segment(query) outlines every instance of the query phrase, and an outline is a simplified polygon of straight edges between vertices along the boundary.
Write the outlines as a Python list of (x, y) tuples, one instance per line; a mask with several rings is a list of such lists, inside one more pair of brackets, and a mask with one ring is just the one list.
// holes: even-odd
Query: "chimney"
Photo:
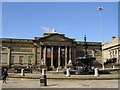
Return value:
[(37, 37), (34, 37), (34, 40), (37, 40)]
[(114, 36), (112, 36), (112, 40), (115, 40), (117, 38)]

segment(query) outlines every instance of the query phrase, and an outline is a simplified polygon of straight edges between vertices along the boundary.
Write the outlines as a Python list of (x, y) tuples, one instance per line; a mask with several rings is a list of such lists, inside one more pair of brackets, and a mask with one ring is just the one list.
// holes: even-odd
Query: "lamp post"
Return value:
[[(98, 7), (97, 10), (99, 10), (100, 14), (99, 12), (100, 17), (99, 15), (100, 19), (100, 25), (101, 37), (101, 41), (103, 44), (103, 32), (102, 19), (102, 10), (104, 10), (104, 8), (102, 7)], [(103, 58), (104, 60), (103, 55), (103, 46), (102, 49), (102, 67), (104, 71), (104, 61)]]

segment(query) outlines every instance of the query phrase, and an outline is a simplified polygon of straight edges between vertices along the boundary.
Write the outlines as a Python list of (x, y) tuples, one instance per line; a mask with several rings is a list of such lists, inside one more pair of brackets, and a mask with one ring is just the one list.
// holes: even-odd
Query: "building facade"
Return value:
[[(48, 66), (49, 67), (55, 68), (59, 67), (63, 67), (63, 68), (68, 64), (69, 60), (72, 60), (73, 65), (77, 64), (76, 63), (75, 59), (78, 57), (83, 57), (85, 53), (84, 52), (84, 42), (76, 41), (74, 40), (76, 39), (71, 39), (67, 37), (63, 34), (59, 34), (55, 32), (51, 33), (44, 33), (44, 36), (42, 37), (34, 37), (34, 39), (33, 40), (27, 39), (18, 39), (2, 38), (1, 41), (2, 45), (1, 46), (2, 50), (1, 51), (1, 60), (2, 66), (11, 67), (9, 66), (13, 67), (17, 66), (22, 67), (34, 66), (33, 67), (44, 65), (43, 64)], [(96, 62), (102, 63), (101, 56), (101, 43), (97, 42), (87, 42), (88, 47), (87, 51), (89, 56), (94, 57), (96, 58)]]
[(120, 39), (118, 39), (114, 36), (113, 36), (111, 41), (108, 42), (103, 45), (103, 52), (104, 62), (107, 62), (105, 61), (109, 59), (116, 58), (117, 59), (116, 63), (119, 64), (120, 64)]

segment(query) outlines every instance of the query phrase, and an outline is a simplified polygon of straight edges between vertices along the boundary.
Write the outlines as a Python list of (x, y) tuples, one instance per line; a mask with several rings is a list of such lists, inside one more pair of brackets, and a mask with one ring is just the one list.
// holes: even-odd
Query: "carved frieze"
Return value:
[(32, 52), (34, 50), (30, 49), (12, 49), (12, 52)]
[(50, 42), (44, 41), (46, 42), (40, 42), (40, 45), (44, 45), (57, 46), (72, 46), (72, 43), (70, 42)]

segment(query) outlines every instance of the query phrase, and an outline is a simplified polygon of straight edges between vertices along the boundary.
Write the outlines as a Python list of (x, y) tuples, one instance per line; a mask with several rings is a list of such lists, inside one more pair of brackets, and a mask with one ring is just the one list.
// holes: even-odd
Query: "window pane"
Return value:
[(14, 64), (14, 56), (11, 56), (11, 59), (10, 64)]
[(19, 57), (19, 61), (22, 65), (23, 63), (23, 61), (24, 57), (22, 56)]
[(32, 56), (29, 56), (28, 59), (28, 63), (31, 64), (32, 62)]

